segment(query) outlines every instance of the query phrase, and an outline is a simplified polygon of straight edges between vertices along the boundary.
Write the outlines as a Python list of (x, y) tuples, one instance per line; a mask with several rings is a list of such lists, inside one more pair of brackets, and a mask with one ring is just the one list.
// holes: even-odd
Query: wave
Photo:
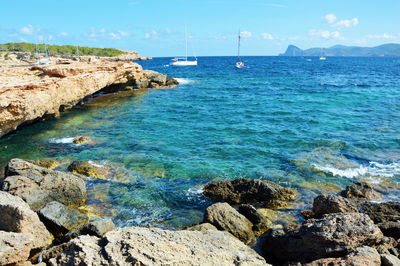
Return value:
[(93, 166), (98, 167), (105, 167), (105, 164), (101, 164), (97, 162), (97, 163), (91, 160), (90, 160), (87, 162)]
[(359, 167), (343, 169), (339, 169), (332, 166), (327, 165), (311, 164), (316, 169), (334, 176), (339, 176), (348, 178), (365, 177), (383, 177), (388, 178), (393, 177), (396, 175), (400, 175), (400, 162), (395, 162), (387, 164), (377, 163), (379, 162), (370, 161), (369, 165), (363, 166), (365, 165), (360, 165)]
[(173, 78), (178, 81), (180, 85), (192, 84), (196, 82), (197, 81), (193, 80), (182, 78)]
[(74, 137), (66, 137), (64, 138), (57, 139), (55, 138), (51, 138), (49, 141), (50, 143), (63, 144), (73, 143)]

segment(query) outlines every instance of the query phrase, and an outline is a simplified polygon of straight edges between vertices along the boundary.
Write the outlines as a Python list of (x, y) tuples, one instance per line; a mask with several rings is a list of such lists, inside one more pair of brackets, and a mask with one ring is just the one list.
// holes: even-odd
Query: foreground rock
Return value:
[(54, 236), (60, 237), (67, 233), (74, 228), (87, 222), (88, 221), (88, 217), (76, 210), (71, 209), (60, 203), (55, 201), (49, 203), (43, 208), (39, 212), (40, 216), (46, 225), (47, 228), (51, 231)]
[(24, 262), (28, 259), (30, 252), (31, 248), (31, 244), (33, 241), (33, 235), (31, 234), (19, 233), (0, 231), (0, 265), (4, 265), (15, 264)]
[(358, 212), (360, 208), (359, 202), (339, 196), (322, 194), (316, 197), (313, 201), (313, 207), (312, 211), (314, 217), (319, 218), (323, 216), (324, 214), (337, 213)]
[(68, 246), (69, 250), (66, 250), (56, 258), (50, 259), (50, 265), (266, 265), (265, 260), (254, 251), (238, 240), (223, 232), (215, 231), (208, 231), (204, 232), (194, 231), (173, 231), (135, 227), (131, 227), (117, 230), (107, 233), (103, 239), (92, 236), (82, 236), (69, 242)]
[(82, 225), (75, 228), (71, 231), (66, 234), (63, 238), (63, 241), (68, 241), (81, 235), (88, 235), (100, 237), (103, 237), (106, 233), (115, 229), (115, 225), (112, 221), (111, 219), (97, 219), (99, 220), (94, 220)]
[(167, 86), (167, 80), (161, 80), (153, 75), (148, 77), (140, 65), (132, 62), (104, 62), (99, 61), (90, 63), (82, 62), (76, 62), (69, 64), (64, 64), (41, 66), (37, 66), (30, 68), (7, 68), (7, 73), (0, 73), (0, 137), (12, 131), (16, 130), (19, 126), (28, 124), (36, 121), (40, 119), (57, 116), (59, 112), (68, 109), (81, 102), (87, 97), (102, 90), (107, 91), (115, 91), (145, 87), (150, 84), (153, 87), (160, 87)]
[(57, 201), (68, 206), (79, 206), (85, 203), (86, 199), (86, 181), (82, 178), (71, 174), (58, 171), (50, 170), (43, 168), (20, 159), (13, 159), (8, 162), (6, 173), (6, 177), (2, 186), (2, 190), (20, 197), (27, 202), (32, 210), (36, 211), (44, 207), (48, 202)]
[(23, 233), (32, 235), (32, 241), (30, 244), (30, 249), (42, 249), (48, 246), (51, 242), (51, 237), (45, 226), (39, 219), (38, 215), (29, 208), (29, 205), (20, 198), (12, 195), (5, 192), (0, 192), (0, 230), (9, 231), (7, 232)]
[(215, 226), (220, 230), (226, 231), (230, 233), (245, 243), (249, 242), (254, 238), (254, 234), (252, 230), (253, 224), (244, 216), (237, 211), (227, 203), (216, 203), (207, 208), (205, 212), (204, 219), (204, 223), (209, 223)]
[(204, 195), (216, 201), (224, 201), (233, 204), (264, 202), (266, 205), (271, 207), (278, 206), (285, 202), (292, 200), (296, 197), (296, 193), (294, 189), (284, 187), (269, 181), (257, 179), (238, 179), (231, 181), (222, 181), (209, 183), (204, 188)]
[(362, 246), (371, 246), (376, 245), (381, 242), (383, 235), (380, 230), (367, 215), (359, 213), (339, 213), (324, 215), (322, 219), (314, 220), (310, 220), (295, 228), (290, 229), (286, 232), (277, 231), (273, 231), (267, 236), (263, 245), (263, 249), (268, 256), (279, 261), (298, 261), (300, 258), (306, 262), (322, 258), (337, 257), (341, 257), (345, 256), (351, 251)]

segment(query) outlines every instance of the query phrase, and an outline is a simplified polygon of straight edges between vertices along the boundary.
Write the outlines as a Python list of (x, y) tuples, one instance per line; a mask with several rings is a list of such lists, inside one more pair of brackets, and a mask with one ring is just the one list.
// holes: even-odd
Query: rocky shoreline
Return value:
[(152, 88), (170, 88), (179, 84), (176, 80), (154, 71), (144, 70), (138, 63), (128, 62), (94, 61), (96, 62), (63, 62), (58, 64), (41, 66), (8, 68), (0, 72), (0, 137), (13, 131), (19, 127), (39, 120), (54, 117), (77, 104), (84, 102), (86, 98), (100, 92), (113, 92)]
[[(303, 265), (399, 265), (400, 215), (400, 202), (375, 202), (381, 196), (368, 183), (355, 183), (336, 195), (321, 194), (315, 198), (311, 210), (303, 210), (304, 221), (283, 226), (275, 222), (265, 209), (277, 209), (297, 200), (296, 189), (283, 187), (270, 181), (255, 179), (239, 179), (231, 181), (213, 182), (205, 185), (203, 194), (216, 201), (205, 210), (203, 223), (176, 231), (139, 227), (115, 228), (111, 219), (93, 216), (89, 217), (81, 207), (86, 205), (86, 177), (103, 178), (94, 174), (96, 170), (81, 162), (71, 162), (68, 172), (51, 170), (55, 163), (38, 160), (30, 162), (19, 159), (12, 159), (2, 172), (0, 198), (0, 265), (16, 264), (25, 265), (40, 263), (50, 265), (80, 264), (85, 265), (209, 265)], [(262, 247), (257, 253), (252, 247), (257, 242)]]

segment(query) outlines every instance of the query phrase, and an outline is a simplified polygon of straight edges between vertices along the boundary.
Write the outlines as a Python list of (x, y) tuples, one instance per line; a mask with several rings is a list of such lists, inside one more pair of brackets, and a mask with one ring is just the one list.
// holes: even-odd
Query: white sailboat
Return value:
[(40, 52), (37, 46), (36, 44), (37, 61), (37, 62), (32, 65), (49, 65), (51, 64), (48, 51), (47, 46), (47, 44), (46, 43), (44, 47), (45, 53), (45, 58), (41, 59), (40, 58)]
[(187, 32), (187, 28), (185, 24), (185, 37), (186, 49), (186, 53), (184, 58), (176, 58), (172, 59), (171, 64), (171, 65), (176, 66), (196, 66), (197, 64), (197, 58), (198, 57), (194, 56), (195, 60), (190, 61), (189, 59), (188, 61), (188, 47)]
[(325, 53), (326, 55), (326, 53), (325, 49), (322, 49), (322, 51), (321, 55), (319, 59), (322, 60), (326, 60)]
[(244, 68), (244, 63), (241, 61), (240, 56), (240, 42), (241, 38), (240, 34), (240, 30), (239, 29), (238, 40), (238, 60), (236, 62), (236, 68)]

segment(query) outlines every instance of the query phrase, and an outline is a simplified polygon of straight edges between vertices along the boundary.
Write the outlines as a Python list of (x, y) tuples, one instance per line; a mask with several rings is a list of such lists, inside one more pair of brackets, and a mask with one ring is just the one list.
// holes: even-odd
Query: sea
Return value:
[[(300, 210), (310, 207), (313, 198), (320, 193), (336, 193), (357, 181), (369, 181), (383, 194), (382, 201), (400, 199), (400, 57), (329, 57), (323, 61), (316, 57), (242, 57), (246, 67), (242, 69), (235, 68), (236, 57), (199, 57), (196, 67), (174, 67), (169, 65), (171, 58), (155, 58), (150, 61), (139, 61), (143, 68), (158, 71), (178, 79), (180, 85), (172, 89), (153, 89), (111, 94), (100, 94), (53, 119), (30, 125), (0, 139), (0, 166), (5, 166), (10, 158), (36, 159), (51, 158), (62, 161), (61, 170), (65, 170), (72, 160), (85, 160), (96, 166), (107, 168), (110, 172), (109, 180), (87, 178), (88, 208), (94, 214), (112, 218), (117, 226), (152, 226), (175, 229), (202, 222), (204, 210), (213, 203), (202, 195), (203, 187), (208, 182), (244, 178), (269, 180), (298, 190), (298, 198), (290, 205), (275, 212), (280, 215), (277, 223), (301, 220)], [(87, 136), (93, 140), (90, 145), (78, 145), (71, 142), (75, 136)]]

